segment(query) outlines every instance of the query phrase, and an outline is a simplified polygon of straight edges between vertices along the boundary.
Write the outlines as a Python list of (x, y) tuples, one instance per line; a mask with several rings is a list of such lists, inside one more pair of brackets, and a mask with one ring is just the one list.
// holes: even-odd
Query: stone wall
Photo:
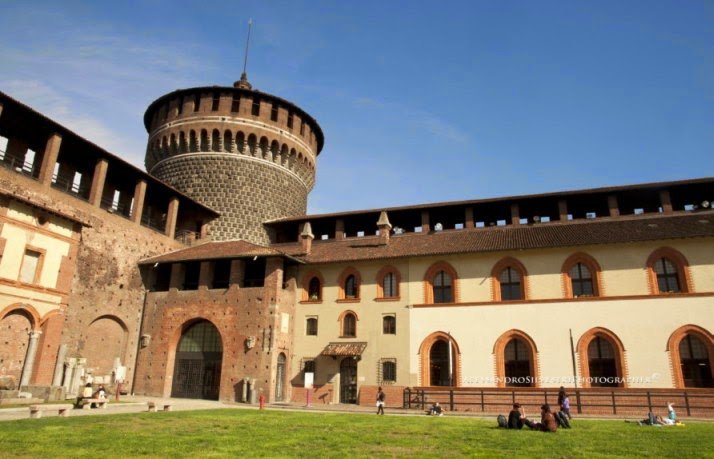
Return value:
[(270, 241), (269, 235), (262, 223), (269, 220), (292, 216), (303, 215), (306, 211), (308, 190), (298, 177), (280, 166), (261, 159), (242, 155), (213, 153), (180, 155), (163, 161), (152, 170), (153, 175), (177, 188), (196, 200), (220, 213), (221, 217), (211, 223), (211, 236), (213, 240), (243, 239), (250, 242), (267, 245)]

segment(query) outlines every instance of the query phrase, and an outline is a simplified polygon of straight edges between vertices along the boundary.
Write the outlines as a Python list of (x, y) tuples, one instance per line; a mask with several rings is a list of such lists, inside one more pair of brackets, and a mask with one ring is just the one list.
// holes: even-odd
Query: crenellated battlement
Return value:
[(253, 89), (248, 85), (237, 82), (234, 87), (203, 87), (177, 90), (154, 101), (146, 111), (144, 122), (149, 134), (145, 160), (146, 167), (150, 174), (167, 182), (202, 203), (219, 211), (222, 215), (212, 226), (212, 235), (216, 240), (241, 239), (262, 244), (270, 243), (269, 229), (263, 226), (264, 221), (304, 215), (307, 207), (307, 195), (315, 183), (316, 161), (324, 142), (321, 128), (311, 116), (289, 101)]

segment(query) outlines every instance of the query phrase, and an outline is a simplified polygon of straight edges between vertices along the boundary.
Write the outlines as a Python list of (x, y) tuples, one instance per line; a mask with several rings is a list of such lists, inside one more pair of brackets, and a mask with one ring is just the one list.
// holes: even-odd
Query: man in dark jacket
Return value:
[(519, 403), (514, 403), (513, 408), (510, 412), (508, 417), (507, 426), (508, 429), (521, 429), (524, 424), (525, 415), (521, 406)]

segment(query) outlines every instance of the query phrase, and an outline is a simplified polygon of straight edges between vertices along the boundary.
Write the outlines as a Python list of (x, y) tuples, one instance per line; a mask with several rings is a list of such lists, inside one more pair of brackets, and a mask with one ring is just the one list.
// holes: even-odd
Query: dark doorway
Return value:
[(192, 325), (184, 331), (177, 349), (171, 397), (218, 400), (219, 394), (222, 358), (222, 346), (220, 334), (214, 325), (207, 321), (201, 321)]
[(341, 361), (340, 368), (340, 403), (348, 403), (353, 404), (357, 403), (357, 361), (355, 357), (346, 357)]
[(430, 350), (430, 386), (450, 386), (451, 384), (449, 370), (449, 354), (448, 343), (443, 340), (437, 340), (432, 346)]
[(588, 347), (588, 355), (590, 376), (591, 380), (590, 383), (592, 387), (617, 387), (620, 385), (619, 376), (617, 370), (617, 364), (615, 350), (612, 344), (606, 339), (600, 336), (596, 336), (590, 343)]
[(279, 353), (277, 361), (276, 376), (275, 397), (275, 401), (284, 401), (284, 383), (285, 375), (286, 357), (284, 353)]
[(504, 360), (506, 383), (505, 385), (509, 387), (529, 387), (534, 386), (534, 379), (531, 373), (531, 350), (529, 345), (523, 340), (519, 338), (513, 338), (508, 343), (504, 352)]
[(709, 388), (714, 387), (714, 381), (712, 377), (712, 370), (706, 345), (701, 339), (694, 335), (688, 334), (680, 343), (679, 347), (682, 373), (685, 387), (690, 387)]

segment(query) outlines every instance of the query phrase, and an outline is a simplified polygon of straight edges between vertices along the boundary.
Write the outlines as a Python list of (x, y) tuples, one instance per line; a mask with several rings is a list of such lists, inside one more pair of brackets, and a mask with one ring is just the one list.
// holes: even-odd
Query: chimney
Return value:
[(310, 222), (305, 222), (303, 229), (300, 235), (302, 249), (305, 254), (309, 254), (311, 250), (311, 245), (314, 238), (312, 231)]
[(389, 221), (386, 211), (382, 211), (378, 220), (377, 225), (379, 230), (380, 240), (382, 243), (387, 244), (389, 243), (390, 233), (392, 226)]

